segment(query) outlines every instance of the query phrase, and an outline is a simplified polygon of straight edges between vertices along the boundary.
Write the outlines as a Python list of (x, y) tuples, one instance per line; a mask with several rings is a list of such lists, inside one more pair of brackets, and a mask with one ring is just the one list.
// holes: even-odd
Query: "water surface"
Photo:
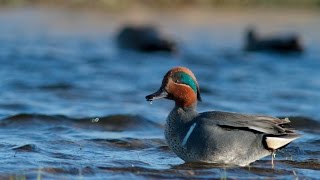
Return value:
[[(91, 11), (85, 12), (57, 9), (44, 9), (25, 8), (21, 9), (0, 9), (0, 60), (1, 64), (0, 79), (0, 158), (0, 178), (6, 179), (10, 177), (86, 179), (124, 178), (180, 178), (255, 179), (259, 178), (284, 179), (317, 179), (320, 175), (320, 140), (319, 136), (320, 128), (319, 104), (320, 100), (320, 56), (318, 52), (320, 45), (320, 14), (312, 12), (288, 11), (225, 11), (177, 13), (129, 12), (122, 14), (113, 14)], [(216, 165), (185, 164), (168, 149), (163, 136), (163, 127), (166, 117), (174, 103), (169, 101), (156, 101), (151, 105), (145, 101), (144, 97), (158, 89), (164, 74), (171, 68), (179, 65), (186, 66), (193, 70), (199, 82), (203, 100), (198, 106), (199, 111), (218, 110), (258, 114), (265, 114), (282, 117), (291, 117), (294, 126), (304, 135), (277, 154), (275, 168), (271, 169), (271, 157), (267, 157), (252, 164), (248, 167), (224, 167)], [(113, 41), (117, 30), (124, 22), (141, 22), (151, 22), (156, 24), (167, 34), (175, 38), (179, 44), (180, 52), (174, 55), (166, 54), (143, 54), (119, 50)], [(306, 49), (304, 54), (283, 55), (256, 53), (246, 53), (242, 51), (243, 33), (247, 25), (255, 24), (262, 33), (283, 32), (287, 31), (300, 33), (303, 38)]]

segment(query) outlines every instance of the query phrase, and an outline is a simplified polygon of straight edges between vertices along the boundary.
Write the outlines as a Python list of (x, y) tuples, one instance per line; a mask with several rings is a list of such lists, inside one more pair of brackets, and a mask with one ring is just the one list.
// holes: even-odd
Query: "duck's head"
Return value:
[(160, 89), (156, 92), (147, 96), (146, 97), (147, 101), (152, 101), (158, 99), (164, 98), (172, 100), (174, 100), (177, 106), (182, 107), (189, 107), (193, 105), (197, 102), (197, 100), (201, 101), (201, 99), (199, 87), (198, 83), (193, 73), (188, 68), (182, 67), (175, 67), (168, 71), (164, 77)]

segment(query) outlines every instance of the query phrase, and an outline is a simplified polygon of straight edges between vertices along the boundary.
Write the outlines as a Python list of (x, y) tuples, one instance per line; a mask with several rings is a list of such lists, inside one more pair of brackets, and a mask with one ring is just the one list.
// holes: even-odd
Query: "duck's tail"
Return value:
[(274, 150), (285, 147), (287, 145), (291, 142), (300, 137), (301, 135), (297, 133), (287, 133), (289, 134), (275, 135), (266, 135), (265, 139), (265, 143), (268, 149)]

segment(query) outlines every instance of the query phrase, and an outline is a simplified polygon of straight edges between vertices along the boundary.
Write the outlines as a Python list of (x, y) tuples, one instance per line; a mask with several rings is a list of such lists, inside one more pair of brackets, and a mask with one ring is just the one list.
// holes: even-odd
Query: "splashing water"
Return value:
[(93, 118), (95, 119), (91, 119), (92, 124), (93, 123), (95, 123), (99, 122), (100, 119), (98, 118)]

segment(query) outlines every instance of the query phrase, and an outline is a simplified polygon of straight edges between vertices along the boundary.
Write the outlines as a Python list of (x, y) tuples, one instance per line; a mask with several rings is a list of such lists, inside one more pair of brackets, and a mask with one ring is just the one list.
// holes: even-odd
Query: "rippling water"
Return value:
[[(202, 178), (239, 179), (258, 178), (317, 179), (320, 175), (320, 117), (319, 113), (320, 91), (320, 57), (319, 53), (320, 41), (320, 14), (309, 12), (284, 12), (274, 11), (255, 14), (258, 12), (211, 12), (169, 13), (165, 14), (129, 12), (121, 15), (95, 12), (80, 12), (55, 9), (31, 9), (0, 9), (0, 60), (1, 64), (0, 79), (0, 158), (0, 178), (7, 179), (11, 177), (44, 178), (84, 178), (88, 179), (123, 178)], [(294, 126), (304, 135), (277, 154), (275, 170), (271, 168), (269, 157), (254, 163), (249, 167), (240, 168), (198, 164), (185, 164), (168, 149), (163, 136), (163, 124), (174, 103), (168, 101), (157, 101), (151, 105), (145, 101), (144, 96), (158, 89), (163, 76), (171, 67), (179, 65), (186, 66), (193, 70), (199, 82), (203, 100), (199, 105), (199, 111), (218, 110), (270, 115), (282, 117), (291, 117)], [(119, 50), (114, 43), (114, 36), (121, 23), (132, 21), (141, 22), (154, 22), (165, 32), (178, 40), (180, 51), (177, 55), (161, 54), (142, 54)], [(244, 30), (248, 24), (256, 24), (263, 33), (288, 31), (301, 33), (306, 49), (305, 54), (288, 56), (273, 54), (245, 53), (241, 50)]]

